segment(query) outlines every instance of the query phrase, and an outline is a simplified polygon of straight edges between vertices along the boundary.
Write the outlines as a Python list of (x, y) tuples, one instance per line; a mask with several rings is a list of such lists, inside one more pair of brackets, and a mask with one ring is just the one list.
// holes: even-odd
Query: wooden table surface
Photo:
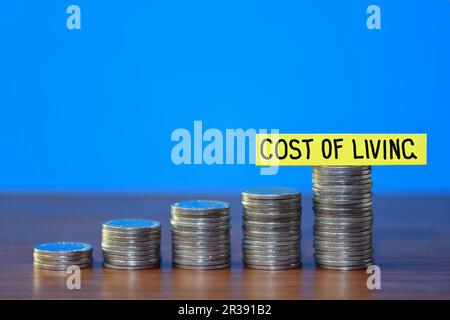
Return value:
[[(272, 272), (247, 269), (242, 267), (240, 246), (241, 234), (241, 208), (239, 195), (217, 196), (114, 195), (21, 195), (1, 194), (0, 199), (0, 299), (381, 299), (450, 299), (450, 196), (374, 196), (374, 234), (375, 262), (381, 269), (381, 290), (368, 290), (366, 286), (367, 274), (363, 271), (338, 272), (316, 268), (313, 261), (311, 196), (304, 195), (302, 227), (303, 268), (295, 270)], [(232, 268), (214, 271), (193, 271), (171, 268), (170, 235), (169, 223), (171, 202), (193, 198), (204, 198), (225, 200), (232, 204)], [(163, 260), (161, 268), (137, 271), (114, 270), (102, 268), (100, 244), (101, 240), (101, 224), (103, 220), (127, 217), (143, 217), (162, 221), (162, 247)], [(32, 262), (33, 245), (49, 241), (81, 241), (93, 243), (95, 263), (92, 269), (82, 269), (81, 290), (67, 290), (66, 285), (66, 273), (34, 269)]]

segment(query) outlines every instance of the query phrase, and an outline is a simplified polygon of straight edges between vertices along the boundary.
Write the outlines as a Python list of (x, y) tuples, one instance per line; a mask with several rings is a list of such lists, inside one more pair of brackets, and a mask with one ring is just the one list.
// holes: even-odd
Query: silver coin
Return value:
[(332, 178), (337, 176), (340, 177), (356, 177), (360, 176), (371, 175), (372, 171), (370, 170), (365, 170), (355, 171), (351, 172), (343, 170), (334, 171), (318, 170), (313, 169), (312, 172), (313, 176), (319, 176), (330, 177)]
[(229, 230), (225, 231), (216, 232), (210, 231), (212, 232), (192, 232), (172, 230), (172, 238), (177, 237), (181, 239), (184, 238), (193, 240), (198, 239), (198, 240), (215, 239), (219, 239), (225, 237), (230, 234)]
[(315, 210), (315, 212), (314, 213), (316, 217), (323, 218), (365, 218), (372, 217), (372, 212), (370, 211), (365, 212), (361, 213), (350, 213), (346, 212), (344, 213), (334, 212), (330, 211), (326, 212)]
[(372, 248), (372, 241), (358, 242), (360, 243), (354, 242), (341, 243), (337, 243), (334, 245), (330, 245), (331, 242), (326, 242), (314, 241), (313, 246), (316, 250), (326, 251), (341, 252), (357, 252), (361, 250), (361, 248)]
[(344, 242), (347, 243), (361, 243), (369, 241), (373, 240), (372, 239), (372, 235), (358, 236), (351, 236), (353, 237), (347, 236), (342, 236), (338, 235), (332, 236), (324, 236), (315, 234), (314, 236), (314, 240), (319, 242), (321, 241), (325, 242), (326, 241), (331, 242), (335, 242), (336, 244), (340, 244)]
[(189, 226), (174, 224), (171, 225), (171, 230), (173, 231), (186, 232), (200, 232), (198, 233), (205, 232), (211, 232), (209, 233), (216, 232), (225, 232), (230, 230), (231, 226), (230, 224), (218, 226), (202, 225), (204, 226), (197, 225), (193, 226)]
[(287, 223), (268, 222), (252, 221), (243, 220), (242, 223), (242, 229), (245, 230), (264, 231), (271, 232), (269, 231), (275, 232), (279, 232), (299, 230), (300, 228), (300, 221), (295, 221)]
[(173, 262), (173, 267), (176, 268), (192, 270), (215, 270), (222, 269), (230, 267), (231, 263), (229, 262), (219, 265), (207, 265), (209, 266), (201, 265), (194, 265), (180, 264)]
[(198, 224), (205, 224), (214, 223), (212, 224), (222, 223), (229, 224), (230, 220), (230, 216), (228, 214), (227, 216), (211, 217), (204, 216), (200, 217), (187, 217), (174, 214), (172, 214), (172, 219), (170, 220), (176, 223), (177, 222), (188, 222)]
[(259, 235), (257, 236), (246, 234), (245, 237), (247, 240), (266, 241), (299, 241), (301, 240), (301, 236), (300, 235), (290, 236), (276, 237), (278, 236), (269, 236)]
[(332, 252), (362, 252), (366, 250), (372, 249), (372, 243), (367, 244), (360, 246), (333, 246), (323, 245), (318, 243), (314, 243), (313, 247), (317, 250), (319, 251)]
[(371, 174), (372, 172), (371, 168), (365, 167), (367, 168), (329, 168), (324, 167), (320, 168), (313, 168), (312, 173), (312, 174), (321, 175), (331, 175), (342, 176), (346, 177), (347, 176), (358, 175)]
[(160, 267), (160, 264), (158, 263), (145, 265), (133, 266), (123, 266), (115, 265), (104, 262), (103, 265), (105, 268), (121, 270), (140, 270), (145, 269), (156, 268)]
[(257, 232), (278, 233), (295, 233), (300, 232), (300, 224), (295, 226), (288, 227), (266, 226), (252, 226), (247, 224), (243, 224), (242, 227), (244, 233), (253, 231)]
[(212, 241), (214, 239), (218, 239), (226, 237), (230, 234), (229, 229), (228, 231), (212, 232), (214, 231), (208, 232), (194, 232), (190, 233), (185, 231), (182, 231), (172, 230), (171, 234), (172, 238), (177, 237), (181, 239), (183, 238), (187, 239), (196, 240), (194, 239), (202, 240), (206, 240), (211, 239), (208, 241)]
[(221, 244), (226, 244), (230, 243), (230, 237), (210, 237), (212, 238), (204, 237), (190, 237), (192, 238), (186, 237), (177, 237), (174, 235), (172, 235), (172, 243), (175, 244), (180, 245), (184, 245), (197, 246), (195, 245), (211, 246)]
[(317, 185), (330, 187), (337, 186), (353, 186), (357, 185), (358, 186), (365, 185), (365, 186), (373, 183), (372, 179), (370, 177), (368, 178), (355, 180), (351, 180), (343, 178), (337, 178), (332, 180), (330, 179), (319, 179), (313, 176), (312, 181), (315, 185)]
[(284, 236), (288, 237), (297, 235), (301, 235), (301, 231), (300, 224), (299, 226), (287, 228), (272, 228), (256, 227), (252, 227), (244, 226), (242, 227), (244, 235), (267, 236)]
[(260, 261), (278, 261), (295, 260), (299, 260), (301, 256), (301, 252), (295, 252), (297, 253), (285, 254), (264, 254), (260, 255), (256, 254), (246, 253), (243, 256), (245, 261), (250, 262), (253, 260)]
[(345, 206), (362, 206), (367, 207), (372, 205), (372, 199), (370, 198), (358, 199), (346, 199), (326, 198), (322, 198), (314, 197), (313, 200), (314, 205), (316, 205), (320, 207), (322, 205)]
[(277, 249), (270, 249), (272, 248), (266, 249), (256, 249), (254, 248), (250, 249), (246, 247), (241, 248), (244, 255), (253, 255), (260, 256), (267, 255), (272, 256), (288, 255), (286, 256), (293, 255), (297, 255), (301, 253), (301, 250), (299, 246), (292, 248), (285, 248), (281, 250)]
[(290, 222), (267, 222), (255, 221), (243, 220), (243, 226), (250, 227), (271, 229), (278, 228), (284, 228), (295, 227), (299, 226), (300, 222), (300, 220), (294, 220)]
[(34, 258), (39, 258), (44, 260), (48, 260), (52, 261), (53, 260), (58, 261), (62, 260), (67, 261), (76, 261), (81, 259), (92, 258), (92, 254), (91, 252), (86, 254), (68, 255), (64, 254), (60, 255), (51, 255), (34, 252), (33, 255)]
[(231, 245), (228, 244), (224, 245), (219, 245), (215, 247), (198, 247), (178, 246), (176, 245), (172, 246), (172, 250), (176, 252), (182, 252), (203, 253), (217, 253), (217, 254), (230, 251), (230, 246)]
[(208, 247), (223, 246), (228, 245), (230, 244), (230, 240), (222, 240), (218, 242), (216, 241), (200, 241), (197, 239), (181, 241), (180, 240), (172, 239), (172, 244), (173, 246), (177, 246), (184, 247), (182, 246), (191, 247)]
[(122, 246), (118, 246), (106, 245), (102, 244), (102, 250), (104, 251), (117, 252), (121, 252), (125, 251), (126, 252), (145, 252), (156, 251), (160, 250), (160, 246), (126, 246), (128, 247)]
[(174, 256), (172, 260), (174, 264), (179, 265), (200, 266), (216, 266), (225, 265), (230, 263), (230, 259), (228, 258), (223, 259), (219, 260), (211, 260), (213, 261), (207, 260), (196, 260), (178, 259), (178, 258)]
[(197, 245), (196, 244), (200, 245), (202, 244), (207, 245), (222, 244), (229, 243), (230, 241), (230, 236), (222, 236), (218, 237), (214, 236), (213, 237), (201, 236), (197, 236), (193, 237), (183, 236), (181, 237), (174, 234), (172, 236), (172, 241), (173, 243), (182, 244)]
[(312, 173), (320, 174), (337, 175), (341, 176), (344, 175), (355, 175), (371, 173), (372, 172), (371, 168), (333, 168), (324, 167), (320, 168), (313, 168)]
[(146, 247), (140, 248), (142, 247), (134, 248), (130, 248), (121, 246), (119, 247), (106, 247), (102, 246), (102, 252), (105, 252), (113, 254), (117, 253), (118, 254), (128, 253), (131, 254), (152, 254), (156, 252), (160, 252), (160, 246)]
[(276, 266), (272, 265), (254, 265), (247, 263), (244, 262), (244, 266), (248, 268), (261, 270), (274, 271), (286, 270), (291, 269), (295, 269), (301, 267), (301, 262), (294, 263), (289, 265)]
[(189, 254), (193, 255), (198, 254), (218, 254), (229, 253), (230, 251), (230, 246), (207, 247), (187, 247), (173, 246), (172, 251), (175, 252), (181, 252), (185, 254)]
[(371, 215), (372, 216), (360, 217), (324, 217), (318, 216), (320, 217), (315, 216), (315, 222), (324, 224), (329, 223), (368, 223), (373, 221), (373, 216)]
[(346, 207), (338, 208), (329, 206), (325, 207), (321, 206), (323, 207), (313, 207), (315, 215), (318, 216), (326, 216), (335, 217), (344, 216), (348, 215), (351, 219), (352, 218), (359, 215), (362, 217), (366, 217), (370, 215), (371, 217), (372, 213), (372, 209), (371, 207), (367, 208), (350, 208)]
[(189, 200), (187, 201), (182, 201), (175, 203), (171, 205), (171, 209), (180, 212), (180, 211), (189, 212), (200, 212), (205, 213), (209, 211), (213, 211), (229, 210), (230, 206), (228, 203), (220, 201), (206, 200)]
[(123, 246), (132, 245), (143, 245), (141, 246), (148, 245), (159, 244), (160, 242), (160, 238), (148, 238), (134, 239), (114, 238), (106, 237), (102, 237), (102, 242), (105, 243), (109, 243), (117, 245), (125, 245)]
[(119, 241), (103, 240), (102, 243), (102, 247), (109, 248), (119, 247), (126, 248), (139, 248), (143, 249), (148, 248), (146, 249), (152, 248), (156, 248), (160, 247), (160, 241), (156, 241), (144, 242), (145, 241), (139, 242), (123, 242)]
[[(35, 267), (39, 269), (51, 270), (60, 271), (65, 271), (70, 265), (63, 265), (59, 266), (44, 264), (34, 262), (33, 264), (34, 266)], [(92, 263), (87, 263), (89, 264), (81, 264), (76, 266), (80, 268), (80, 269), (84, 268), (88, 268), (92, 266)]]
[(217, 221), (230, 220), (230, 212), (229, 211), (222, 213), (218, 214), (214, 213), (214, 214), (209, 213), (207, 214), (201, 214), (197, 213), (191, 214), (172, 212), (171, 214), (172, 220), (177, 221), (189, 221), (193, 220), (194, 221), (198, 220), (199, 223), (203, 222), (207, 223), (209, 221), (214, 222), (212, 221)]
[(362, 227), (352, 227), (355, 225), (348, 225), (350, 224), (342, 225), (332, 225), (328, 228), (321, 227), (321, 225), (314, 225), (313, 232), (318, 235), (322, 235), (324, 237), (331, 236), (329, 237), (338, 236), (347, 236), (352, 237), (359, 236), (363, 236), (372, 234), (371, 229), (371, 225), (366, 226)]
[(243, 206), (258, 207), (265, 206), (286, 207), (297, 207), (301, 205), (301, 197), (299, 196), (300, 197), (296, 197), (288, 199), (255, 199), (244, 197), (242, 198), (241, 203)]
[(115, 252), (113, 253), (104, 251), (102, 252), (104, 257), (116, 257), (118, 258), (123, 257), (123, 259), (134, 258), (144, 259), (150, 257), (160, 257), (162, 252), (158, 251), (141, 253), (141, 252), (136, 253), (134, 252), (118, 252), (120, 253)]
[(280, 260), (274, 259), (276, 260), (264, 259), (251, 259), (247, 257), (246, 257), (244, 261), (246, 264), (255, 265), (263, 265), (280, 266), (289, 265), (297, 263), (300, 263), (300, 257), (297, 257), (293, 259), (287, 260)]
[(230, 248), (226, 248), (218, 250), (210, 250), (200, 249), (196, 250), (192, 249), (188, 249), (172, 248), (172, 253), (180, 256), (193, 257), (215, 256), (229, 256), (231, 252)]
[(370, 194), (373, 196), (372, 192), (372, 188), (364, 189), (344, 189), (344, 190), (340, 188), (337, 189), (333, 188), (323, 189), (319, 189), (315, 187), (313, 187), (313, 192), (315, 195), (324, 196), (358, 196), (363, 195)]
[(346, 181), (350, 182), (357, 181), (364, 181), (371, 180), (371, 173), (367, 174), (349, 175), (348, 175), (326, 174), (313, 172), (312, 176), (314, 180), (334, 182), (337, 181)]
[(336, 226), (330, 226), (329, 228), (325, 228), (314, 226), (313, 230), (314, 234), (320, 235), (325, 237), (328, 236), (347, 236), (351, 237), (356, 236), (362, 236), (371, 235), (372, 233), (372, 229), (370, 225), (365, 227), (351, 228)]
[(251, 216), (244, 214), (242, 218), (244, 223), (255, 224), (265, 224), (269, 223), (276, 224), (285, 224), (300, 223), (301, 219), (299, 215), (295, 217), (287, 217), (281, 216), (277, 217), (271, 216), (266, 216), (262, 215), (257, 217)]
[(314, 253), (322, 256), (338, 256), (342, 255), (343, 256), (347, 256), (351, 257), (355, 256), (372, 255), (373, 253), (373, 248), (369, 248), (369, 249), (354, 251), (333, 251), (323, 250), (317, 249)]
[(161, 234), (161, 227), (156, 224), (160, 222), (154, 222), (155, 224), (153, 227), (145, 228), (136, 228), (134, 229), (130, 228), (108, 227), (104, 224), (102, 226), (102, 234), (114, 235), (119, 236), (135, 236), (137, 237), (147, 235), (152, 235)]
[(323, 200), (321, 199), (327, 200), (329, 199), (338, 201), (341, 200), (355, 200), (368, 199), (372, 199), (372, 193), (370, 192), (366, 193), (354, 194), (330, 194), (318, 192), (314, 192), (314, 198), (318, 201)]
[(230, 222), (228, 221), (216, 223), (208, 222), (196, 223), (189, 221), (175, 221), (171, 220), (171, 224), (177, 229), (184, 228), (188, 228), (191, 230), (208, 230), (215, 229), (213, 230), (220, 229), (225, 230), (230, 229)]
[(340, 230), (334, 229), (333, 231), (318, 229), (314, 229), (314, 235), (320, 236), (323, 237), (333, 237), (331, 238), (338, 237), (346, 237), (351, 238), (355, 237), (368, 236), (372, 234), (372, 232), (371, 228), (367, 228), (369, 229), (356, 231), (354, 230)]
[(154, 263), (155, 261), (159, 261), (161, 260), (161, 256), (156, 256), (140, 257), (142, 256), (131, 257), (125, 256), (127, 257), (121, 256), (106, 256), (106, 255), (103, 257), (104, 261), (108, 261), (113, 264), (116, 264), (115, 261), (128, 261), (133, 262), (150, 263)]
[(301, 252), (301, 248), (300, 244), (296, 244), (298, 245), (282, 246), (270, 246), (252, 245), (243, 245), (243, 252), (245, 252), (245, 254), (255, 254), (264, 252), (264, 254), (275, 253), (275, 252), (280, 255), (289, 255), (290, 253), (297, 252)]
[(50, 260), (42, 259), (38, 257), (34, 257), (34, 262), (39, 264), (57, 266), (65, 266), (76, 265), (92, 263), (93, 260), (95, 260), (91, 258), (93, 257), (76, 260)]
[(342, 223), (336, 222), (315, 222), (313, 226), (313, 230), (329, 232), (348, 232), (352, 233), (357, 232), (363, 232), (369, 230), (371, 230), (373, 225), (373, 221), (362, 222), (358, 221), (351, 223), (347, 221), (340, 222)]
[(105, 235), (103, 233), (102, 237), (102, 241), (114, 241), (126, 243), (133, 242), (156, 242), (161, 241), (161, 236), (155, 236), (147, 237), (149, 236), (141, 237), (121, 237)]
[(241, 244), (242, 248), (242, 251), (249, 252), (276, 252), (281, 254), (283, 252), (291, 252), (296, 251), (294, 252), (301, 250), (301, 246), (299, 240), (298, 242), (287, 245), (273, 245), (269, 244), (263, 245), (247, 244), (243, 243)]
[(256, 188), (251, 188), (247, 189), (242, 192), (242, 197), (248, 199), (284, 199), (297, 198), (301, 197), (301, 193), (296, 190), (291, 188), (279, 187), (258, 187)]
[(132, 267), (151, 266), (160, 263), (160, 259), (148, 260), (123, 260), (107, 258), (104, 258), (104, 263), (105, 263), (109, 265), (119, 266), (128, 267)]
[(34, 246), (34, 252), (38, 254), (51, 255), (73, 255), (92, 254), (93, 250), (93, 246), (89, 244), (81, 242), (54, 242), (50, 243), (45, 243)]
[(245, 212), (256, 214), (280, 215), (294, 213), (301, 214), (303, 208), (299, 205), (289, 205), (291, 206), (284, 205), (269, 205), (261, 204), (257, 206), (243, 205), (243, 211)]
[(230, 255), (230, 253), (229, 252), (225, 253), (211, 253), (207, 254), (203, 253), (199, 253), (195, 254), (177, 251), (173, 249), (173, 258), (182, 260), (203, 261), (214, 261), (218, 260), (229, 259)]
[(182, 238), (190, 238), (192, 239), (197, 238), (201, 239), (202, 238), (218, 238), (225, 237), (229, 236), (230, 232), (230, 229), (222, 230), (216, 230), (212, 229), (206, 230), (207, 229), (199, 230), (184, 230), (186, 229), (181, 230), (173, 228), (172, 227), (171, 234), (173, 236), (174, 236)]
[(246, 220), (271, 219), (276, 219), (280, 218), (285, 219), (290, 219), (292, 218), (301, 220), (301, 213), (297, 212), (291, 212), (281, 213), (277, 211), (275, 212), (266, 213), (262, 212), (252, 212), (246, 211), (244, 208), (243, 212), (243, 216)]
[(352, 223), (354, 224), (348, 223), (314, 223), (313, 231), (333, 233), (338, 233), (349, 234), (349, 235), (361, 232), (365, 232), (372, 229), (372, 222), (368, 222), (364, 223)]
[(114, 230), (147, 230), (160, 229), (161, 226), (159, 222), (151, 220), (143, 219), (119, 219), (115, 220), (110, 220), (103, 223), (103, 227), (107, 229)]
[(356, 203), (342, 203), (340, 204), (336, 202), (328, 201), (327, 202), (323, 201), (318, 202), (318, 201), (313, 200), (313, 207), (314, 209), (333, 208), (333, 207), (337, 209), (341, 208), (354, 209), (363, 209), (367, 210), (372, 208), (372, 201), (368, 202), (362, 203), (364, 202)]
[(317, 261), (325, 260), (338, 261), (343, 261), (350, 262), (354, 263), (369, 260), (367, 259), (372, 259), (372, 254), (351, 255), (347, 254), (339, 254), (335, 253), (329, 254), (324, 254), (316, 252), (314, 255)]
[(372, 261), (371, 263), (363, 264), (359, 266), (349, 267), (335, 266), (323, 265), (316, 263), (317, 266), (321, 268), (332, 270), (347, 271), (356, 270), (365, 269), (369, 266), (374, 264), (373, 263)]
[(315, 257), (316, 259), (316, 263), (320, 264), (321, 265), (333, 266), (348, 267), (354, 267), (368, 264), (373, 263), (373, 259), (369, 258), (364, 260), (356, 261), (350, 260), (336, 259), (338, 260), (323, 259), (319, 257)]
[(354, 184), (350, 185), (350, 184), (329, 185), (323, 184), (316, 182), (313, 181), (313, 186), (314, 188), (320, 190), (332, 190), (336, 192), (352, 192), (356, 190), (368, 190), (370, 191), (373, 186), (373, 182), (368, 182), (364, 184)]
[(341, 251), (355, 249), (363, 247), (372, 247), (372, 241), (371, 239), (367, 241), (358, 242), (350, 241), (322, 241), (314, 239), (314, 245), (313, 243), (314, 248), (321, 248), (324, 250), (343, 250)]

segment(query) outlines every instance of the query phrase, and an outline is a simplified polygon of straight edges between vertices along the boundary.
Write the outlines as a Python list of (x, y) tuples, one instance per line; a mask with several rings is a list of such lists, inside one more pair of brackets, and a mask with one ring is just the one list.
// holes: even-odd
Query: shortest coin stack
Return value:
[(301, 227), (300, 223), (301, 219), (301, 195), (298, 191), (289, 188), (275, 187), (263, 187), (244, 190), (242, 193), (243, 217), (243, 255), (244, 265), (250, 268), (268, 270), (280, 270), (297, 268), (301, 266), (301, 249), (300, 245), (301, 235)]
[(92, 266), (93, 258), (92, 259), (93, 246), (89, 244), (78, 242), (55, 242), (51, 243), (46, 243), (34, 246), (34, 266), (41, 269), (56, 270), (65, 270), (70, 266), (76, 265), (80, 268), (86, 268)]
[(161, 257), (160, 250), (161, 228), (160, 223), (152, 220), (136, 219), (121, 219), (119, 220), (113, 220), (105, 222), (102, 226), (102, 249), (105, 267), (115, 269), (124, 269), (131, 270), (152, 268), (160, 266)]
[(220, 201), (198, 200), (191, 201), (183, 201), (176, 203), (171, 206), (171, 211), (173, 266), (178, 268), (204, 270), (209, 269), (218, 269), (225, 268), (230, 266), (230, 204)]

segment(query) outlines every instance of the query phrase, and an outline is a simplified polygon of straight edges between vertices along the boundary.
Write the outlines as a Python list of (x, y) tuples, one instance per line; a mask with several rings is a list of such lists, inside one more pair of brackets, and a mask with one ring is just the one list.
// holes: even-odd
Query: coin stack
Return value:
[(288, 188), (281, 188), (264, 187), (245, 190), (242, 194), (243, 216), (243, 255), (244, 265), (250, 268), (268, 270), (282, 270), (295, 268), (301, 266), (301, 194), (296, 190)]
[(171, 206), (172, 220), (171, 218), (172, 241), (173, 266), (178, 268), (204, 270), (209, 269), (218, 269), (230, 267), (230, 204), (220, 201), (198, 200), (177, 202)]
[(55, 242), (51, 243), (46, 243), (34, 246), (34, 266), (41, 269), (56, 270), (65, 270), (70, 266), (74, 265), (83, 268), (91, 267), (93, 260), (92, 256), (93, 250), (93, 246), (89, 244), (78, 242)]
[(102, 226), (102, 249), (105, 267), (115, 269), (124, 269), (131, 270), (152, 268), (160, 266), (161, 255), (160, 252), (161, 226), (159, 222), (150, 220), (140, 219), (120, 219), (104, 222)]
[(372, 183), (370, 166), (331, 166), (313, 167), (313, 208), (315, 216), (314, 231), (314, 243), (316, 264), (321, 267), (331, 269), (344, 270), (361, 269), (365, 268), (373, 263), (372, 254), (372, 225), (373, 221), (372, 210)]

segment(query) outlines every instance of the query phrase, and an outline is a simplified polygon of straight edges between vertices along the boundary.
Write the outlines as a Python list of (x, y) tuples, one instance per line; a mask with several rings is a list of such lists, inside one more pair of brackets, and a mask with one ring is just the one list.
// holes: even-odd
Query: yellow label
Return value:
[(256, 134), (256, 166), (312, 166), (345, 165), (355, 166), (364, 165), (427, 165), (427, 134), (422, 134)]

